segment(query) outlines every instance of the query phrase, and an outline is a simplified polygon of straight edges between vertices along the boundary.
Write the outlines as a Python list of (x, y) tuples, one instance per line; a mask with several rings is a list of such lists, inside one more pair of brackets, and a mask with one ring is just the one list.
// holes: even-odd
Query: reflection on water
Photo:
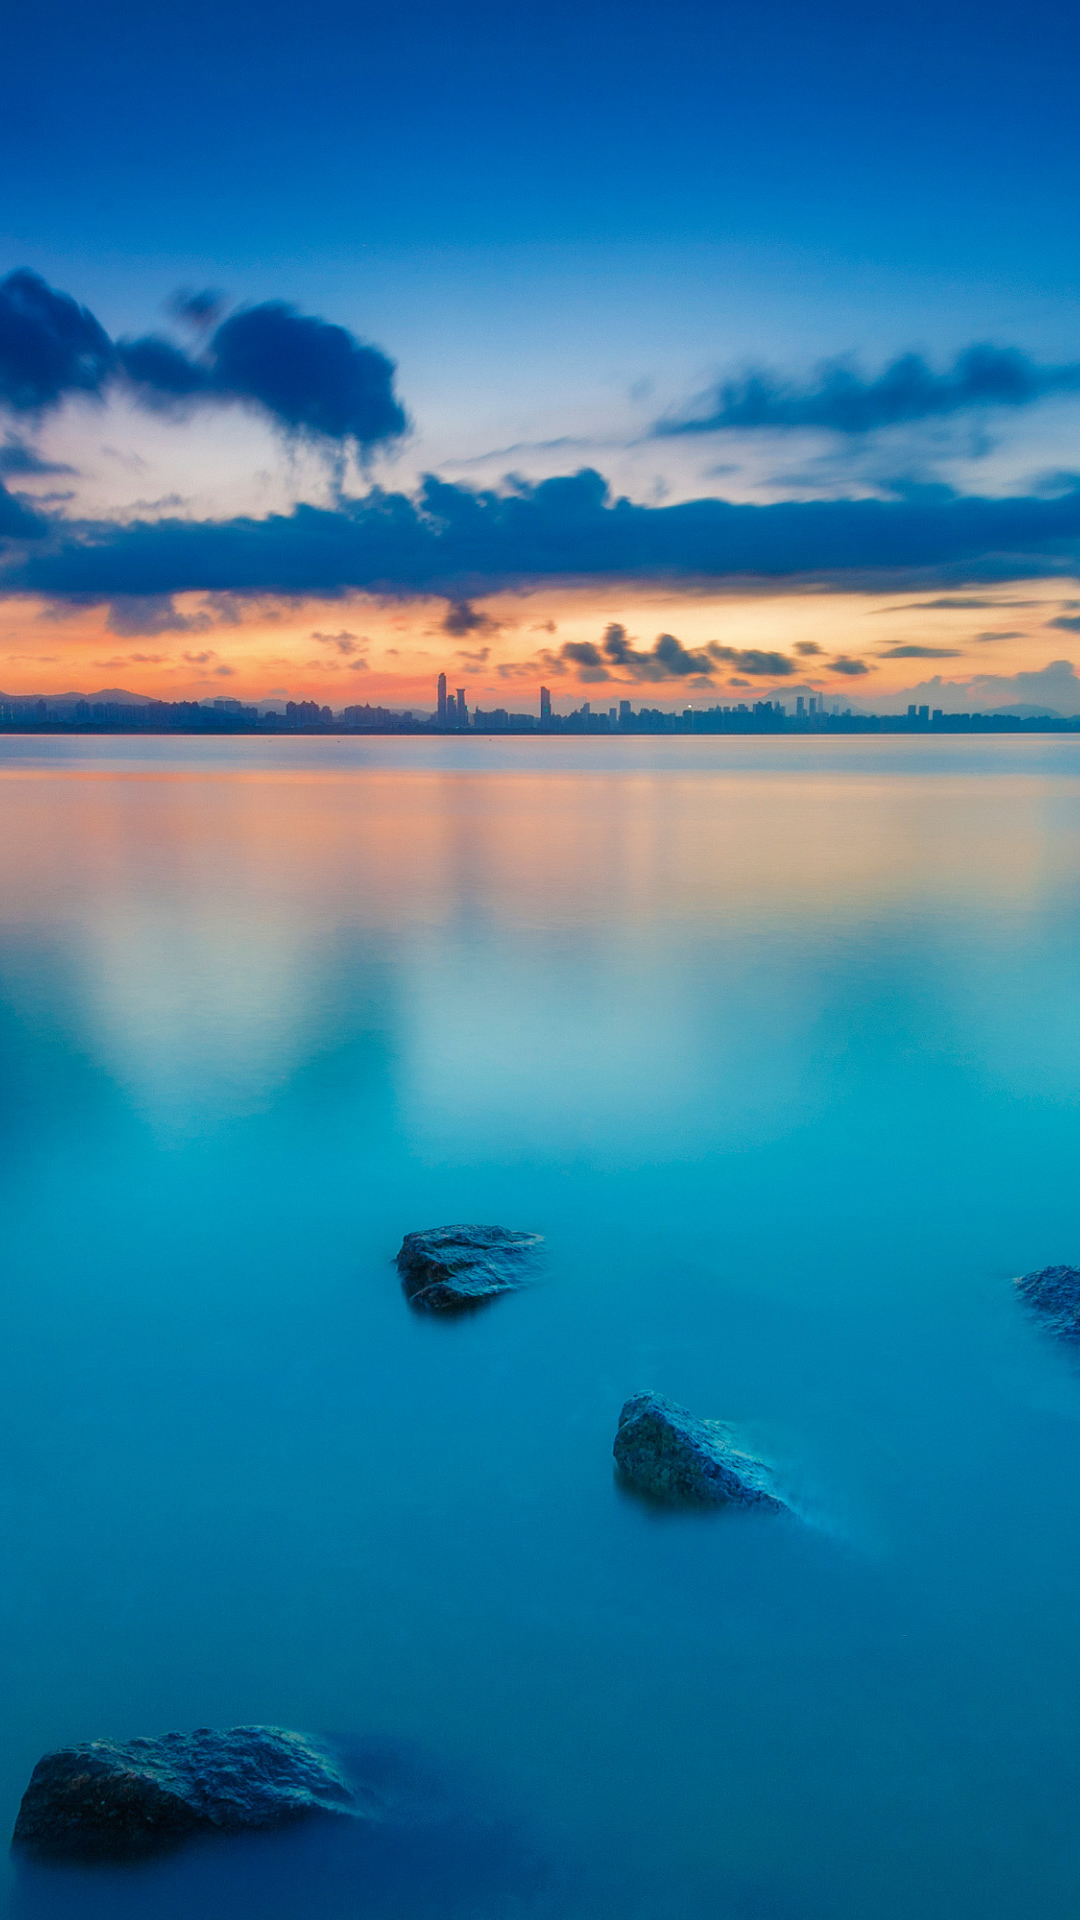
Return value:
[[(0, 1369), (0, 1483), (8, 1556), (0, 1587), (8, 1719), (0, 1772), (6, 1820), (39, 1753), (71, 1740), (249, 1721), (380, 1730), (488, 1783), (456, 1835), (374, 1859), (316, 1829), (80, 1890), (72, 1915), (253, 1912), (273, 1920), (368, 1911), (410, 1919), (554, 1912), (626, 1920), (911, 1920), (1065, 1920), (1080, 1894), (1074, 1815), (1080, 1699), (1080, 1381), (1015, 1311), (1009, 1276), (1080, 1252), (1076, 1183), (1080, 1070), (1080, 753), (1069, 739), (992, 741), (0, 741)], [(658, 1519), (614, 1491), (609, 1450), (620, 1403), (642, 1386), (735, 1422), (780, 1468), (814, 1527)], [(462, 1324), (435, 1325), (405, 1311), (391, 1261), (404, 1229), (464, 1218), (496, 1219), (547, 1234), (544, 1284)], [(61, 1899), (51, 1877), (7, 1882), (13, 1913), (46, 1920)]]

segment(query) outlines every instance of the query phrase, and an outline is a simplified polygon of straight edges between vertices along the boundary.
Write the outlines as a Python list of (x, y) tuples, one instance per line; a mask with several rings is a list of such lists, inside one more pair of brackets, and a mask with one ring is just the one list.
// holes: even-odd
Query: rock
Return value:
[(542, 1240), (541, 1235), (482, 1225), (454, 1225), (406, 1234), (396, 1259), (405, 1293), (413, 1307), (426, 1312), (449, 1312), (473, 1305), (526, 1284), (531, 1256)]
[(1018, 1279), (1016, 1284), (1028, 1305), (1042, 1316), (1051, 1331), (1066, 1339), (1080, 1340), (1080, 1270), (1062, 1264), (1031, 1272)]
[(627, 1401), (622, 1410), (613, 1450), (622, 1481), (635, 1490), (670, 1505), (759, 1505), (781, 1510), (785, 1504), (772, 1488), (768, 1467), (735, 1446), (731, 1429), (719, 1421), (698, 1418), (659, 1395), (641, 1392)]
[(96, 1741), (48, 1753), (36, 1766), (20, 1806), (13, 1837), (14, 1847), (39, 1859), (93, 1862), (135, 1859), (166, 1851), (195, 1836), (277, 1827), (315, 1813), (358, 1816), (376, 1811), (370, 1803), (359, 1803), (331, 1756), (306, 1736), (272, 1727), (250, 1726), (219, 1731), (204, 1729), (124, 1742)]

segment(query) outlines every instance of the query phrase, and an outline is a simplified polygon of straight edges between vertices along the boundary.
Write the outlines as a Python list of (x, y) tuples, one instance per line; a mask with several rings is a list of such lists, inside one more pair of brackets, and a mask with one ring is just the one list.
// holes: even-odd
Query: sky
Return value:
[(477, 706), (535, 712), (542, 683), (563, 712), (578, 704), (707, 705), (818, 693), (858, 708), (1035, 706), (1080, 713), (1080, 154), (1074, 96), (1080, 20), (1066, 4), (757, 5), (574, 1), (445, 7), (195, 0), (180, 16), (130, 1), (40, 9), (20, 0), (5, 15), (0, 110), (0, 695), (124, 688), (144, 697), (432, 707), (439, 670)]

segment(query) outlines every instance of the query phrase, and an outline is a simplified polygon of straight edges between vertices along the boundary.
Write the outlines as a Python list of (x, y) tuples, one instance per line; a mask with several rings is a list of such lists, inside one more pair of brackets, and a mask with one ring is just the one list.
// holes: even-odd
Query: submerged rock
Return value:
[(373, 1813), (373, 1805), (359, 1803), (331, 1756), (306, 1736), (271, 1727), (251, 1726), (219, 1731), (204, 1729), (124, 1742), (94, 1741), (47, 1754), (35, 1768), (21, 1804), (13, 1836), (14, 1847), (37, 1858), (85, 1862), (142, 1858), (167, 1850), (199, 1834), (229, 1833), (278, 1827), (315, 1813), (358, 1816)]
[(537, 1234), (484, 1225), (453, 1225), (406, 1234), (396, 1259), (406, 1297), (416, 1309), (433, 1312), (447, 1312), (478, 1303), (526, 1284), (531, 1257), (543, 1238)]
[(736, 1446), (731, 1429), (720, 1421), (701, 1419), (655, 1393), (637, 1393), (622, 1408), (613, 1450), (622, 1480), (632, 1488), (666, 1504), (707, 1505), (730, 1504), (759, 1505), (781, 1510), (785, 1504), (772, 1488), (768, 1467)]
[(1062, 1338), (1080, 1340), (1080, 1269), (1059, 1265), (1034, 1271), (1019, 1278), (1016, 1284), (1027, 1304), (1043, 1318), (1050, 1329)]

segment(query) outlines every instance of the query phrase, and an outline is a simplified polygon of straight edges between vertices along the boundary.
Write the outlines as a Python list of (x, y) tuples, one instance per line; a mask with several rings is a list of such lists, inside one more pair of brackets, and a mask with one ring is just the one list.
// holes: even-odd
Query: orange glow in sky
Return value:
[[(336, 710), (361, 702), (429, 710), (440, 670), (477, 705), (535, 712), (542, 682), (561, 711), (588, 697), (596, 707), (627, 697), (637, 705), (730, 704), (806, 686), (867, 707), (935, 677), (960, 683), (1039, 670), (1076, 652), (1075, 619), (1058, 583), (1042, 581), (976, 591), (875, 594), (766, 590), (694, 595), (610, 585), (497, 595), (455, 606), (441, 598), (389, 603), (359, 596), (299, 603), (265, 597), (216, 603), (199, 594), (178, 596), (172, 606), (135, 602), (59, 611), (28, 598), (0, 603), (0, 691), (12, 694), (86, 692), (115, 687), (162, 699), (313, 699)], [(717, 643), (737, 656), (714, 663), (708, 676), (652, 678), (624, 670), (602, 653), (599, 667), (563, 650), (600, 645), (610, 624), (622, 626), (635, 653), (649, 652), (660, 634), (672, 634), (690, 651)]]

